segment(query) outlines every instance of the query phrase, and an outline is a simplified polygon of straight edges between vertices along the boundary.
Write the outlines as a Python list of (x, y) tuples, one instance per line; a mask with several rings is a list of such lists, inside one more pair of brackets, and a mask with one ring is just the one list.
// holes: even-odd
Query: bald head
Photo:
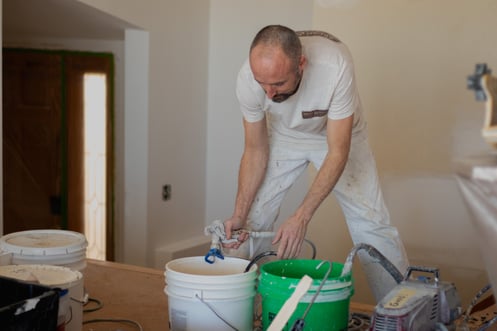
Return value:
[(287, 99), (297, 91), (302, 75), (305, 59), (302, 55), (302, 48), (298, 37), (293, 30), (279, 25), (264, 27), (255, 37), (250, 49), (249, 61), (254, 78), (261, 86), (264, 90), (267, 96), (275, 102), (281, 102)]
[(302, 53), (302, 48), (300, 40), (296, 32), (289, 28), (279, 25), (269, 25), (259, 31), (252, 42), (250, 49), (250, 54), (256, 47), (263, 46), (267, 49), (278, 48), (286, 55), (295, 66), (298, 66)]

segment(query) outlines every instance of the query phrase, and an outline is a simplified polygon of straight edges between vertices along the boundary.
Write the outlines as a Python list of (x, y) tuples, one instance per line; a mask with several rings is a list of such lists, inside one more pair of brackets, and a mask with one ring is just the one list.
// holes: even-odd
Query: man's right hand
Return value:
[[(226, 235), (226, 239), (231, 240), (234, 231), (244, 229), (242, 228), (246, 225), (246, 221), (241, 219), (240, 217), (232, 217), (224, 221), (224, 228)], [(223, 247), (227, 248), (231, 248), (238, 249), (242, 243), (249, 239), (249, 233), (241, 231), (239, 234), (236, 242), (231, 243), (227, 244), (223, 244)]]

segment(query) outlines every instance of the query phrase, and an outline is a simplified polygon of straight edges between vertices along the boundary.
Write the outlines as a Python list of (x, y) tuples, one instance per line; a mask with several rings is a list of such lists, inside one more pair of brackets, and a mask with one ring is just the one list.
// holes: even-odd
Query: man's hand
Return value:
[[(224, 228), (226, 235), (226, 239), (228, 240), (232, 239), (233, 231), (242, 229), (246, 225), (246, 221), (238, 217), (231, 217), (224, 222)], [(249, 232), (240, 232), (236, 242), (231, 243), (227, 244), (223, 244), (223, 247), (227, 248), (231, 248), (238, 249), (242, 243), (246, 241), (249, 237)]]
[(305, 236), (307, 228), (307, 223), (303, 221), (294, 215), (288, 219), (281, 225), (276, 234), (273, 240), (272, 244), (279, 244), (277, 255), (278, 258), (283, 259), (295, 258), (300, 254), (302, 246)]

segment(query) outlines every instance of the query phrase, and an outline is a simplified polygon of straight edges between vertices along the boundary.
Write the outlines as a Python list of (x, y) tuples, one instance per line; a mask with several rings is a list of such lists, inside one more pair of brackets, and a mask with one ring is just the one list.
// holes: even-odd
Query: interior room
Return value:
[[(52, 51), (103, 52), (112, 54), (114, 60), (113, 89), (113, 153), (111, 217), (106, 226), (113, 232), (106, 238), (113, 254), (102, 259), (137, 267), (159, 270), (158, 277), (162, 275), (166, 263), (182, 257), (203, 256), (210, 247), (211, 237), (204, 233), (204, 228), (216, 220), (223, 220), (232, 215), (237, 187), (238, 167), (244, 144), (242, 119), (235, 93), (235, 87), (238, 70), (247, 57), (252, 39), (259, 29), (268, 24), (282, 24), (297, 30), (321, 30), (331, 33), (347, 45), (353, 57), (356, 79), (368, 126), (369, 139), (376, 161), (385, 200), (393, 224), (398, 228), (411, 264), (439, 268), (441, 280), (453, 282), (457, 287), (463, 307), (467, 307), (478, 291), (490, 281), (479, 244), (481, 234), (474, 227), (475, 217), (461, 193), (456, 176), (456, 162), (475, 155), (493, 155), (496, 150), (481, 137), (486, 107), (467, 86), (467, 79), (475, 70), (475, 64), (486, 63), (490, 69), (497, 69), (497, 48), (495, 41), (497, 2), (490, 0), (470, 1), (458, 0), (423, 1), (397, 0), (277, 0), (269, 1), (191, 0), (143, 1), (123, 0), (2, 0), (2, 45), (6, 48)], [(331, 194), (319, 208), (310, 223), (306, 237), (316, 245), (317, 258), (343, 263), (353, 246), (341, 209)], [(277, 224), (289, 217), (303, 198), (317, 171), (310, 167), (294, 186), (284, 201)], [(376, 304), (359, 263), (355, 260), (353, 269), (355, 291), (351, 301), (371, 305)], [(0, 219), (0, 235), (5, 235), (5, 219)], [(156, 290), (164, 298), (163, 288)]]

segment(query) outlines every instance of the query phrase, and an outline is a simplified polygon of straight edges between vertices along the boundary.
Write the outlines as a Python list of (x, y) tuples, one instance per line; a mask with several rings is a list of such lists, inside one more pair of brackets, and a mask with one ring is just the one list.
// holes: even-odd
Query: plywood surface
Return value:
[[(102, 308), (92, 312), (84, 312), (83, 321), (96, 320), (129, 320), (138, 323), (146, 331), (152, 331), (169, 330), (168, 321), (168, 308), (167, 297), (164, 292), (165, 283), (164, 270), (152, 269), (110, 262), (105, 262), (93, 260), (88, 260), (88, 265), (84, 272), (85, 287), (90, 298), (98, 300), (103, 304)], [(83, 324), (83, 331), (134, 331), (139, 329), (136, 325), (130, 322), (102, 322)], [(468, 326), (471, 331), (478, 330), (485, 320), (489, 320), (497, 314), (495, 304), (472, 314), (472, 318)], [(350, 307), (351, 312), (360, 314), (362, 326), (356, 328), (351, 326), (350, 330), (367, 330), (368, 322), (362, 318), (364, 316), (370, 316), (375, 306), (355, 302), (351, 302)], [(89, 302), (83, 309), (89, 310), (97, 306), (95, 302)], [(496, 326), (492, 326), (487, 330), (496, 330)]]
[[(98, 300), (103, 304), (102, 308), (93, 312), (84, 312), (83, 321), (105, 319), (131, 320), (140, 324), (143, 329), (152, 331), (161, 330), (169, 330), (168, 323), (167, 298), (164, 292), (165, 283), (164, 276), (164, 271), (121, 264), (117, 263), (88, 260), (88, 265), (84, 272), (85, 287), (90, 298)], [(129, 322), (97, 322), (83, 325), (83, 331), (138, 330), (137, 326)], [(83, 309), (87, 310), (96, 307), (96, 303), (90, 301)]]

